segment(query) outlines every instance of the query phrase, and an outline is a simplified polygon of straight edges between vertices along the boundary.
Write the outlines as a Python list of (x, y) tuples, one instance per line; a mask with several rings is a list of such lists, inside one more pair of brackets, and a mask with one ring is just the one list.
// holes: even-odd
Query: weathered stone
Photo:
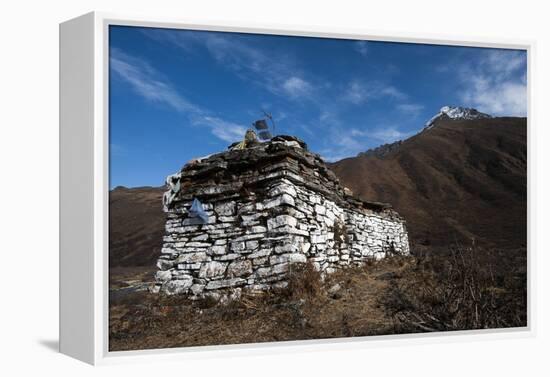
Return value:
[(176, 259), (175, 263), (195, 263), (207, 261), (208, 259), (206, 252), (194, 252), (196, 253), (182, 254)]
[(191, 293), (194, 295), (198, 295), (202, 293), (204, 289), (204, 285), (200, 284), (193, 284), (190, 288)]
[(204, 233), (206, 234), (203, 234), (196, 236), (192, 238), (191, 237), (191, 241), (203, 241), (209, 239), (208, 234)]
[(210, 247), (212, 244), (209, 242), (188, 242), (185, 247), (199, 247), (197, 248), (204, 247)]
[(215, 261), (211, 261), (211, 262), (204, 263), (200, 269), (199, 273), (199, 277), (202, 278), (211, 278), (223, 276), (225, 272), (226, 268), (226, 264), (224, 263), (219, 262)]
[(240, 258), (242, 256), (241, 254), (231, 253), (232, 254), (227, 254), (217, 257), (216, 259), (220, 261), (228, 261)]
[(283, 205), (295, 206), (295, 202), (293, 197), (288, 194), (283, 194), (273, 199), (266, 203), (264, 207), (267, 209), (280, 206)]
[(271, 230), (271, 232), (280, 234), (295, 235), (308, 236), (310, 235), (309, 231), (298, 229), (289, 225), (285, 225)]
[(236, 203), (234, 201), (230, 201), (230, 202), (219, 203), (215, 205), (214, 210), (219, 216), (231, 216), (235, 214), (236, 207)]
[(297, 221), (294, 217), (287, 215), (280, 215), (276, 217), (271, 219), (268, 219), (267, 224), (267, 229), (272, 230), (279, 227), (289, 225), (287, 226), (294, 227), (297, 225)]
[(229, 287), (233, 287), (239, 285), (245, 284), (247, 280), (240, 278), (232, 278), (234, 279), (218, 280), (213, 280), (208, 282), (205, 288), (209, 290)]
[(298, 244), (294, 243), (289, 243), (283, 245), (275, 246), (274, 251), (274, 252), (278, 254), (289, 253), (293, 253), (299, 250), (300, 246)]
[(296, 253), (292, 254), (283, 254), (275, 256), (270, 257), (270, 262), (272, 265), (280, 263), (306, 263), (307, 259), (305, 255), (300, 253)]
[(155, 275), (155, 280), (158, 282), (165, 282), (171, 279), (172, 275), (171, 271), (164, 271), (160, 270), (162, 271), (157, 271)]
[(264, 257), (260, 257), (252, 259), (253, 266), (260, 266), (266, 264), (268, 261), (268, 257), (266, 256)]
[(273, 188), (269, 191), (268, 195), (272, 196), (276, 196), (284, 194), (287, 194), (293, 197), (297, 196), (296, 190), (294, 188), (291, 184), (282, 184)]
[(164, 254), (174, 254), (178, 253), (178, 250), (174, 248), (168, 247), (164, 247), (161, 249), (161, 253)]
[(262, 213), (254, 213), (256, 214), (248, 215), (241, 215), (242, 221), (244, 226), (246, 226), (247, 223), (253, 222), (257, 220), (263, 216)]
[(315, 244), (324, 243), (327, 241), (327, 234), (320, 234), (318, 235), (311, 235), (311, 243)]
[(325, 207), (321, 205), (317, 204), (314, 208), (316, 213), (320, 215), (324, 215), (326, 212), (326, 207)]
[(272, 253), (271, 249), (261, 249), (247, 256), (248, 259), (251, 259), (263, 257), (270, 255)]
[(246, 251), (252, 252), (253, 251), (259, 248), (259, 242), (254, 240), (251, 241), (247, 241), (246, 244)]
[(280, 274), (285, 273), (288, 271), (289, 267), (289, 263), (280, 263), (282, 264), (278, 264), (272, 267), (272, 272), (275, 274)]
[(161, 270), (167, 270), (173, 267), (174, 263), (173, 261), (164, 259), (159, 259), (157, 262), (157, 267)]
[(251, 261), (247, 260), (243, 260), (241, 261), (235, 261), (229, 264), (227, 268), (227, 273), (228, 277), (241, 277), (246, 275), (250, 275), (252, 272), (252, 265)]
[(193, 285), (193, 280), (191, 276), (187, 277), (189, 278), (176, 280), (171, 280), (163, 284), (162, 289), (165, 293), (170, 295), (177, 294), (183, 294), (187, 293), (188, 289)]
[(222, 255), (226, 253), (227, 248), (228, 247), (224, 245), (220, 245), (218, 246), (212, 246), (210, 250), (215, 255)]
[[(192, 263), (178, 264), (177, 267), (178, 270), (196, 270), (200, 269), (201, 265), (200, 261), (199, 263)], [(174, 273), (173, 274), (174, 276)]]
[(264, 234), (246, 234), (239, 237), (234, 240), (236, 242), (242, 241), (255, 240), (259, 239), (264, 238)]
[(235, 252), (238, 252), (246, 250), (246, 243), (242, 241), (238, 241), (236, 242), (232, 242), (231, 245), (231, 250)]
[(267, 230), (267, 228), (263, 226), (254, 226), (250, 228), (250, 232), (253, 233), (265, 233)]

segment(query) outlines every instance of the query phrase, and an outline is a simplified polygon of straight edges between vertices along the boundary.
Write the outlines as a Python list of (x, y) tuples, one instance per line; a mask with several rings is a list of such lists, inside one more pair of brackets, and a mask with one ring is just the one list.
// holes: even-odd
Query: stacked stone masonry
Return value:
[[(338, 181), (319, 156), (308, 151), (306, 145), (297, 138), (279, 136), (248, 149), (224, 152), (187, 164), (180, 172), (167, 178), (169, 189), (164, 198), (167, 221), (162, 254), (157, 264), (159, 269), (156, 275), (156, 290), (169, 294), (188, 294), (192, 299), (206, 296), (237, 295), (244, 289), (263, 291), (275, 287), (284, 287), (294, 264), (310, 261), (316, 269), (326, 274), (351, 265), (360, 265), (368, 258), (380, 259), (390, 254), (409, 254), (408, 238), (404, 220), (387, 204), (361, 201), (353, 197)], [(194, 198), (200, 200), (208, 216), (206, 224), (199, 217), (190, 217), (188, 211)]]

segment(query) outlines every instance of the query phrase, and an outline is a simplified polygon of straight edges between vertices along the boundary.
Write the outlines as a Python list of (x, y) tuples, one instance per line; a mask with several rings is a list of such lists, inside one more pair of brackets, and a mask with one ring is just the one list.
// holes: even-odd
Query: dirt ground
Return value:
[(432, 331), (447, 331), (476, 328), (515, 327), (526, 325), (526, 275), (525, 252), (491, 253), (492, 259), (481, 259), (477, 256), (468, 263), (468, 254), (435, 259), (412, 257), (398, 257), (367, 263), (364, 267), (347, 269), (331, 275), (322, 282), (318, 273), (305, 270), (291, 277), (289, 288), (258, 296), (243, 293), (241, 299), (221, 306), (210, 300), (190, 301), (183, 297), (167, 296), (149, 293), (146, 288), (151, 284), (154, 270), (149, 268), (116, 268), (111, 271), (110, 307), (109, 326), (110, 332), (109, 347), (111, 351), (299, 340), (378, 335)]
[[(302, 293), (300, 297), (294, 297), (287, 292), (277, 292), (261, 297), (243, 295), (240, 301), (221, 306), (206, 301), (192, 302), (183, 298), (160, 296), (143, 291), (121, 293), (125, 290), (119, 282), (117, 289), (111, 291), (110, 324), (110, 351), (222, 344), (229, 344), (374, 335), (395, 333), (394, 324), (377, 301), (381, 291), (387, 288), (389, 278), (396, 278), (402, 266), (397, 263), (365, 269), (356, 269), (331, 276), (322, 285), (321, 289), (315, 294)], [(134, 277), (129, 270), (118, 269), (117, 275), (133, 282), (146, 280), (153, 272), (138, 268)]]

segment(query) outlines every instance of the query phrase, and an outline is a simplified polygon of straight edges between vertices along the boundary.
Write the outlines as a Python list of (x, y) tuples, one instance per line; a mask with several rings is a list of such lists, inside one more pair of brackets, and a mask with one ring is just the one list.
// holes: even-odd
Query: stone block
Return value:
[(176, 259), (175, 263), (197, 263), (207, 261), (209, 258), (206, 253), (207, 252), (193, 252), (195, 253), (182, 254)]
[(293, 197), (288, 194), (283, 194), (265, 203), (264, 207), (267, 209), (280, 206), (283, 205), (295, 206), (295, 202)]
[(287, 194), (293, 197), (297, 197), (297, 193), (293, 185), (289, 184), (281, 184), (276, 186), (269, 190), (268, 195), (273, 197), (278, 196), (283, 194)]
[(214, 211), (220, 216), (231, 216), (235, 214), (236, 208), (236, 204), (233, 200), (228, 202), (224, 202), (218, 203), (214, 206)]
[(199, 273), (199, 277), (202, 278), (214, 278), (223, 276), (225, 272), (226, 268), (226, 264), (224, 263), (219, 262), (215, 261), (211, 261), (211, 262), (204, 263), (201, 267)]
[(155, 275), (155, 280), (158, 282), (164, 282), (168, 281), (172, 278), (172, 274), (171, 271), (167, 270), (168, 271), (157, 271)]
[[(210, 251), (215, 255), (222, 255), (226, 254), (227, 248), (227, 246), (225, 245), (215, 245), (210, 248)], [(224, 241), (225, 243), (225, 240)]]
[(239, 260), (241, 261), (237, 261), (231, 262), (227, 268), (227, 273), (228, 277), (232, 278), (233, 277), (241, 277), (246, 275), (250, 275), (252, 272), (252, 265), (251, 261), (247, 260)]
[(157, 267), (161, 270), (168, 270), (174, 266), (174, 262), (170, 260), (160, 258), (157, 262)]
[(280, 215), (273, 218), (268, 219), (267, 222), (267, 228), (270, 230), (275, 229), (279, 227), (287, 225), (292, 227), (296, 227), (297, 223), (297, 219), (289, 215)]
[(232, 278), (234, 279), (217, 280), (213, 280), (208, 282), (205, 288), (209, 290), (232, 287), (245, 284), (246, 280), (242, 278)]
[(193, 284), (193, 280), (190, 275), (188, 278), (173, 280), (166, 282), (162, 287), (162, 291), (170, 295), (179, 294), (183, 294), (187, 293), (189, 289)]
[(287, 254), (275, 255), (270, 257), (270, 263), (273, 265), (281, 263), (306, 263), (307, 259), (305, 255), (300, 253), (294, 253), (292, 254)]

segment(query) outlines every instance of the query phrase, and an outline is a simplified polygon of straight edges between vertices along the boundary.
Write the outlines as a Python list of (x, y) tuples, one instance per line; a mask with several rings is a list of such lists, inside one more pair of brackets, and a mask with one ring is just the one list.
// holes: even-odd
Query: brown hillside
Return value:
[(125, 266), (154, 266), (160, 254), (164, 232), (165, 215), (162, 209), (162, 196), (164, 191), (164, 187), (147, 187), (131, 188), (117, 187), (109, 193), (109, 257), (110, 267)]
[(335, 163), (331, 166), (344, 185), (352, 189), (356, 195), (371, 200), (389, 202), (407, 221), (412, 243), (436, 246), (443, 246), (456, 241), (469, 242), (473, 239), (488, 246), (509, 247), (525, 246), (527, 205), (526, 197), (527, 175), (527, 153), (526, 118), (498, 118), (475, 120), (440, 119), (434, 126), (405, 141), (395, 150), (382, 157), (366, 156), (345, 159)]

